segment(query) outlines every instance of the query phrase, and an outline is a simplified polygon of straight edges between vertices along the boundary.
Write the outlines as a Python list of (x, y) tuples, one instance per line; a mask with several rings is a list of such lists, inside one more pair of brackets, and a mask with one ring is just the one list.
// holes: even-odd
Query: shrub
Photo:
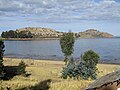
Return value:
[(74, 70), (75, 70), (75, 63), (71, 62), (68, 62), (67, 66), (63, 68), (62, 72), (62, 76), (60, 76), (64, 79), (67, 79), (68, 77), (73, 78), (71, 77), (76, 77)]
[[(90, 51), (85, 52), (83, 56), (83, 58), (84, 56), (83, 61), (79, 62), (75, 63), (77, 62), (70, 60), (72, 61), (68, 63), (66, 67), (63, 68), (62, 73), (62, 77), (63, 79), (67, 79), (69, 77), (70, 78), (74, 78), (78, 79), (78, 78), (82, 79), (86, 79), (91, 78), (92, 79), (96, 79), (97, 73), (96, 75), (97, 70), (96, 66), (99, 59), (99, 55), (97, 55), (94, 51), (90, 50)], [(90, 60), (91, 61), (88, 60), (89, 58)]]
[(85, 79), (85, 80), (89, 78), (94, 79), (96, 79), (97, 73), (96, 75), (97, 68), (96, 67), (92, 68), (89, 68), (87, 64), (85, 63), (87, 62), (81, 62), (76, 65), (76, 70), (75, 71), (78, 75), (78, 77), (82, 78), (80, 79)]
[(100, 58), (98, 54), (91, 50), (88, 50), (88, 51), (84, 53), (83, 58), (84, 61), (92, 67), (92, 66), (97, 65), (99, 58)]
[(62, 71), (62, 76), (60, 76), (64, 79), (67, 79), (69, 76), (69, 78), (80, 79), (85, 79), (85, 80), (89, 78), (94, 79), (96, 79), (96, 74), (97, 76), (96, 72), (97, 68), (92, 69), (94, 68), (88, 68), (85, 62), (81, 62), (76, 64), (75, 63), (71, 63), (69, 62), (66, 68), (65, 66)]
[(73, 48), (75, 40), (74, 38), (74, 34), (71, 32), (70, 32), (63, 34), (63, 35), (60, 40), (60, 43), (63, 54), (64, 52), (65, 59), (64, 60), (66, 64), (67, 64), (67, 63), (69, 59), (68, 57), (71, 56), (72, 52), (73, 54), (74, 49)]
[(17, 73), (19, 75), (25, 75), (26, 73), (25, 68), (26, 70), (26, 64), (22, 61), (21, 61), (18, 66)]
[(4, 50), (5, 52), (4, 48), (5, 46), (3, 41), (0, 41), (0, 79), (2, 79), (3, 78), (5, 73), (4, 74), (4, 70), (3, 59)]
[(100, 58), (100, 56), (98, 54), (91, 50), (88, 50), (88, 51), (84, 53), (83, 58), (84, 63), (85, 61), (86, 66), (88, 69), (87, 74), (88, 74), (90, 78), (95, 79), (96, 79), (97, 73), (96, 74), (97, 68), (98, 67), (96, 67)]

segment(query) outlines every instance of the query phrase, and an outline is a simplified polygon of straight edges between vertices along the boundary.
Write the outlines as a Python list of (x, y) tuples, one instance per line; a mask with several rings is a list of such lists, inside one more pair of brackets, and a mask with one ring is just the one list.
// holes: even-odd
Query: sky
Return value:
[(39, 27), (50, 28), (54, 29), (58, 31), (66, 31), (66, 32), (70, 30), (74, 32), (79, 32), (84, 31), (88, 29), (96, 29), (103, 32), (107, 32), (112, 34), (116, 36), (120, 36), (120, 0), (0, 0), (0, 33), (3, 31), (10, 30), (14, 30), (19, 28), (28, 27)]

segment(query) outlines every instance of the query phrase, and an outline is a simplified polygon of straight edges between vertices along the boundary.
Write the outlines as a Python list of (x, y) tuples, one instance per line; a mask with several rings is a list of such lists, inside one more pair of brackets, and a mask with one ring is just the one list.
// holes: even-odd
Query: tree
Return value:
[(3, 59), (3, 55), (5, 50), (4, 49), (5, 46), (3, 41), (0, 41), (0, 78), (1, 80), (4, 76), (4, 70)]
[(11, 31), (2, 32), (1, 36), (4, 38), (17, 38), (17, 32), (16, 31), (10, 30)]
[(33, 34), (29, 31), (23, 31), (19, 32), (11, 30), (4, 32), (2, 32), (1, 37), (6, 38), (33, 38)]
[(100, 57), (99, 56), (98, 54), (91, 50), (88, 50), (88, 51), (84, 53), (83, 58), (84, 61), (88, 64), (92, 66), (95, 65), (97, 65), (98, 62)]
[(1, 37), (5, 38), (3, 37), (5, 37), (5, 32), (2, 32)]
[(33, 38), (33, 36), (31, 32), (29, 31), (27, 35), (28, 37), (29, 38)]
[(11, 38), (17, 38), (17, 32), (12, 30), (11, 29), (8, 33), (8, 37)]
[(72, 32), (70, 32), (63, 34), (63, 35), (60, 39), (60, 43), (62, 51), (64, 54), (65, 58), (64, 59), (66, 65), (69, 60), (70, 60), (69, 56), (70, 57), (74, 50), (73, 48), (75, 40), (74, 35)]
[(5, 31), (7, 32), (2, 32), (1, 37), (4, 38), (8, 38), (7, 33), (9, 32)]
[(92, 78), (92, 79), (96, 79), (97, 73), (96, 75), (97, 68), (98, 67), (96, 67), (100, 58), (100, 56), (92, 50), (88, 50), (88, 51), (84, 53), (83, 58), (84, 63), (85, 62), (87, 68), (88, 68), (87, 72), (88, 76)]
[(22, 31), (18, 33), (18, 37), (21, 38), (33, 38), (33, 34), (29, 31)]
[(18, 75), (25, 75), (26, 71), (25, 72), (26, 66), (26, 64), (22, 61), (21, 61), (18, 66), (18, 67), (17, 71)]

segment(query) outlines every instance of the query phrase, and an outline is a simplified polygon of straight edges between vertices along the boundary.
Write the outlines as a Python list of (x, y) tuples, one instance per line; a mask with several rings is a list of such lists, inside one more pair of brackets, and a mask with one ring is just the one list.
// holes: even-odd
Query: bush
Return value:
[[(80, 79), (78, 78), (82, 79), (86, 79), (91, 78), (92, 79), (96, 79), (97, 73), (96, 74), (97, 70), (96, 66), (99, 59), (99, 55), (98, 55), (94, 52), (91, 50), (86, 52), (85, 52), (83, 56), (83, 61), (79, 62), (76, 63), (75, 61), (69, 62), (66, 67), (63, 68), (62, 73), (62, 77), (63, 79), (67, 79), (69, 76), (69, 78)], [(88, 60), (89, 58), (90, 60), (91, 61)], [(93, 64), (90, 64), (91, 63)]]
[(96, 72), (97, 68), (88, 68), (85, 62), (81, 62), (77, 64), (73, 63), (71, 63), (69, 62), (66, 68), (65, 66), (62, 71), (62, 76), (60, 76), (64, 79), (67, 79), (69, 77), (70, 78), (79, 79), (83, 79), (87, 80), (88, 78), (95, 79), (96, 79), (96, 74), (97, 76)]
[(4, 48), (5, 46), (3, 41), (0, 41), (0, 79), (2, 79), (3, 78), (5, 73), (4, 74), (4, 70), (3, 59), (4, 50), (5, 52)]
[(67, 79), (68, 77), (73, 78), (71, 77), (76, 77), (75, 73), (74, 69), (75, 71), (75, 63), (71, 62), (68, 62), (67, 66), (63, 68), (62, 72), (62, 76), (60, 76), (64, 79)]
[(26, 64), (22, 61), (21, 61), (18, 66), (17, 73), (19, 75), (25, 75), (26, 73), (25, 68), (26, 70)]
[(89, 68), (87, 64), (85, 63), (87, 62), (81, 62), (76, 65), (76, 70), (75, 71), (79, 76), (81, 79), (85, 79), (85, 80), (89, 78), (94, 79), (96, 79), (97, 73), (96, 75), (97, 68), (96, 67), (92, 68)]
[(91, 50), (88, 50), (88, 51), (84, 53), (83, 58), (84, 61), (92, 67), (92, 66), (97, 65), (99, 58), (100, 58), (98, 54)]
[(96, 67), (100, 58), (100, 56), (98, 54), (91, 50), (88, 50), (88, 51), (84, 53), (83, 58), (84, 63), (85, 61), (86, 66), (88, 69), (87, 73), (89, 76), (90, 77), (93, 79), (96, 79), (97, 73), (96, 74), (97, 68), (98, 67)]

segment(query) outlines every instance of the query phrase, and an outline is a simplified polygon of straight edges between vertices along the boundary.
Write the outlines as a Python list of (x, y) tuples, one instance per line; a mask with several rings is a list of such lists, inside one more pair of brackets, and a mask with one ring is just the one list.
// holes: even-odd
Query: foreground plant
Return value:
[(3, 78), (5, 73), (4, 74), (4, 70), (3, 59), (4, 50), (5, 52), (4, 48), (5, 46), (3, 41), (0, 41), (0, 79), (2, 79)]
[(21, 61), (18, 66), (17, 73), (19, 75), (25, 75), (26, 73), (25, 68), (26, 70), (26, 64), (22, 61)]
[(97, 73), (97, 66), (96, 68), (99, 59), (99, 55), (94, 52), (95, 51), (89, 50), (86, 52), (85, 52), (82, 58), (83, 58), (83, 61), (79, 62), (77, 62), (73, 61), (68, 63), (66, 67), (63, 68), (62, 73), (62, 78), (67, 79), (69, 76), (69, 78), (80, 79), (85, 79), (85, 80), (89, 78), (94, 79), (96, 79)]
[(71, 53), (72, 55), (74, 50), (73, 48), (75, 40), (74, 38), (74, 34), (71, 32), (70, 32), (63, 34), (63, 35), (60, 40), (60, 43), (63, 54), (64, 52), (65, 59), (64, 57), (65, 64), (67, 64), (71, 57)]

